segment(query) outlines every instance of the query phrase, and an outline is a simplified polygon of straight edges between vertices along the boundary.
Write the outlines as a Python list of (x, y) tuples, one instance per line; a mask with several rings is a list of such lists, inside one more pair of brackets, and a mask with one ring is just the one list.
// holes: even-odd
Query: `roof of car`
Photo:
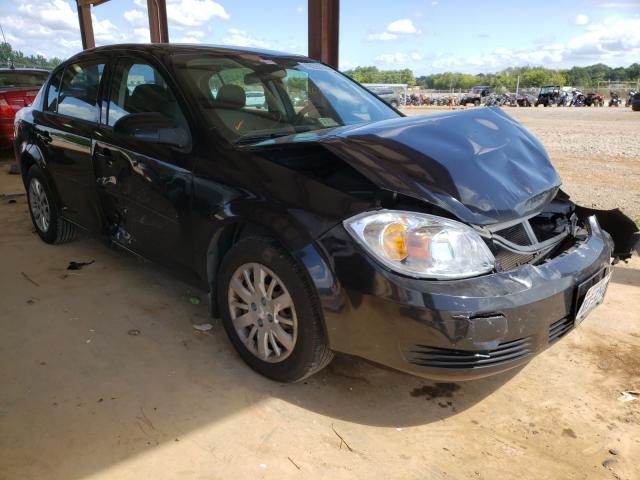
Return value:
[(265, 56), (289, 58), (293, 57), (302, 59), (307, 57), (297, 54), (262, 49), (237, 46), (225, 46), (205, 44), (196, 44), (134, 43), (101, 46), (81, 52), (70, 58), (73, 58), (94, 52), (106, 52), (122, 50), (135, 50), (143, 52), (156, 53), (187, 53), (206, 52), (222, 54), (236, 54), (251, 53)]

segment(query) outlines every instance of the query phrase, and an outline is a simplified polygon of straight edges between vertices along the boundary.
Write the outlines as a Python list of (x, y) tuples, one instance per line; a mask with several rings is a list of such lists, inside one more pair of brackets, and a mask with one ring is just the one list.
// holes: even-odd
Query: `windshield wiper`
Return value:
[(294, 131), (286, 130), (288, 131), (262, 132), (264, 133), (252, 134), (248, 133), (239, 137), (239, 138), (234, 141), (235, 144), (240, 145), (255, 143), (266, 140), (276, 138), (287, 136), (318, 129), (317, 127), (309, 126), (297, 126)]

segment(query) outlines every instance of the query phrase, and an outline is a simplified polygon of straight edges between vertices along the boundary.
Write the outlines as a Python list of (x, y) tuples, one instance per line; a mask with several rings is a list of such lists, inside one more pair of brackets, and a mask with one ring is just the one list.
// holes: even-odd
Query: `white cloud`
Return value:
[(170, 23), (188, 27), (201, 26), (215, 18), (226, 20), (230, 18), (228, 14), (222, 5), (212, 0), (168, 0), (167, 5), (167, 15)]
[(400, 19), (390, 23), (387, 27), (387, 31), (393, 33), (406, 33), (410, 34), (415, 32), (416, 34), (417, 30), (411, 19)]
[(410, 19), (400, 19), (392, 22), (386, 27), (385, 31), (372, 33), (367, 36), (368, 41), (375, 41), (379, 40), (383, 41), (396, 40), (402, 35), (420, 34), (422, 32), (418, 30)]
[(34, 0), (27, 3), (20, 3), (18, 7), (18, 12), (26, 18), (33, 20), (37, 20), (41, 26), (51, 30), (79, 30), (77, 12), (72, 9), (69, 3), (64, 0)]
[(125, 20), (132, 24), (138, 25), (148, 22), (147, 13), (136, 9), (132, 9), (134, 10), (125, 11), (124, 16)]
[(244, 47), (265, 48), (267, 49), (271, 48), (271, 44), (264, 40), (255, 37), (243, 30), (240, 30), (233, 28), (227, 30), (228, 36), (223, 38), (223, 44)]
[(375, 60), (384, 66), (398, 66), (411, 67), (413, 62), (422, 60), (422, 55), (417, 52), (406, 53), (402, 52), (397, 52), (393, 53), (384, 53), (379, 55), (375, 57)]
[(589, 19), (587, 15), (583, 14), (578, 14), (575, 18), (574, 23), (577, 25), (585, 25), (589, 23)]
[(373, 33), (368, 35), (368, 40), (381, 40), (383, 41), (394, 40), (398, 38), (397, 34), (386, 32), (377, 33)]
[(150, 41), (150, 29), (147, 27), (139, 27), (133, 29), (134, 37), (134, 42), (139, 43), (149, 43)]
[(187, 36), (185, 37), (180, 37), (173, 40), (171, 41), (174, 43), (178, 43), (197, 44), (202, 43), (202, 42), (199, 38), (192, 36)]
[(519, 49), (497, 48), (490, 52), (472, 56), (436, 55), (429, 64), (432, 71), (458, 70), (473, 73), (495, 71), (511, 66), (526, 65), (540, 65), (552, 68), (567, 68), (575, 65), (582, 66), (600, 62), (612, 65), (628, 65), (640, 59), (640, 19), (612, 19), (588, 26), (585, 32), (575, 36), (565, 43), (547, 43), (538, 45), (532, 49)]

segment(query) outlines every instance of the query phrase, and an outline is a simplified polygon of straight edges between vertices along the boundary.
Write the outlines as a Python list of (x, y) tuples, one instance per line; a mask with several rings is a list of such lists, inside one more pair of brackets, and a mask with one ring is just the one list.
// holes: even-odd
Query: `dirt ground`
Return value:
[[(338, 356), (327, 369), (301, 384), (280, 385), (254, 374), (236, 355), (216, 319), (210, 332), (199, 333), (191, 325), (209, 321), (203, 294), (159, 268), (109, 248), (98, 240), (82, 236), (68, 245), (44, 245), (32, 231), (24, 196), (12, 203), (0, 197), (0, 480), (29, 479), (155, 479), (300, 478), (505, 479), (640, 479), (640, 400), (621, 402), (621, 392), (640, 388), (640, 257), (616, 268), (605, 303), (594, 311), (581, 326), (523, 368), (495, 378), (463, 383), (435, 383), (373, 366), (353, 358)], [(623, 158), (571, 152), (565, 161), (555, 158), (569, 191), (584, 182), (590, 186), (586, 171), (610, 161), (621, 179), (630, 178), (628, 195), (638, 201), (638, 155)], [(563, 151), (553, 138), (560, 128), (578, 131), (581, 117), (562, 118), (562, 126), (545, 125), (542, 110), (513, 113), (538, 135), (551, 153)], [(20, 189), (17, 178), (0, 170), (0, 194), (14, 193)], [(616, 122), (619, 114), (586, 112), (598, 126)], [(94, 261), (79, 271), (65, 270), (70, 261)], [(607, 207), (612, 200), (605, 192), (593, 202)], [(576, 171), (575, 179), (567, 180), (566, 172)], [(194, 296), (204, 300), (195, 306), (190, 300)]]

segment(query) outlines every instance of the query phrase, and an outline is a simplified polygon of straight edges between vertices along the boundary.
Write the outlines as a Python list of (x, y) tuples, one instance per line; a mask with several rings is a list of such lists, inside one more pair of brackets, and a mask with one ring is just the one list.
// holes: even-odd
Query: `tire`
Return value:
[(474, 102), (474, 106), (478, 107), (478, 105), (479, 107), (481, 103), (480, 100), (475, 100)]
[(632, 104), (632, 111), (640, 111), (640, 105), (639, 103), (636, 103)]
[(398, 102), (394, 100), (395, 101), (391, 101), (390, 104), (394, 109), (397, 109), (398, 107)]
[(29, 206), (29, 210), (33, 224), (40, 238), (47, 243), (52, 244), (60, 244), (72, 240), (76, 232), (76, 227), (64, 219), (61, 214), (61, 209), (53, 192), (52, 188), (43, 172), (38, 166), (34, 165), (29, 170), (27, 174), (27, 197)]
[[(217, 300), (221, 313), (223, 325), (234, 347), (246, 363), (257, 372), (275, 381), (288, 383), (302, 380), (317, 372), (329, 364), (333, 357), (324, 332), (321, 308), (314, 287), (293, 258), (273, 240), (265, 237), (248, 237), (237, 242), (223, 259), (218, 276)], [(248, 281), (254, 282), (257, 275), (250, 273), (248, 278), (242, 275), (243, 271), (255, 272), (258, 267), (264, 276), (262, 284), (267, 292), (271, 291), (271, 296), (251, 292)], [(288, 293), (291, 300), (291, 307), (280, 309), (281, 302), (276, 301)], [(258, 343), (263, 338), (263, 349), (260, 353)], [(259, 292), (253, 282), (250, 286)], [(274, 280), (278, 286), (272, 287)], [(286, 338), (286, 342), (279, 341)]]

